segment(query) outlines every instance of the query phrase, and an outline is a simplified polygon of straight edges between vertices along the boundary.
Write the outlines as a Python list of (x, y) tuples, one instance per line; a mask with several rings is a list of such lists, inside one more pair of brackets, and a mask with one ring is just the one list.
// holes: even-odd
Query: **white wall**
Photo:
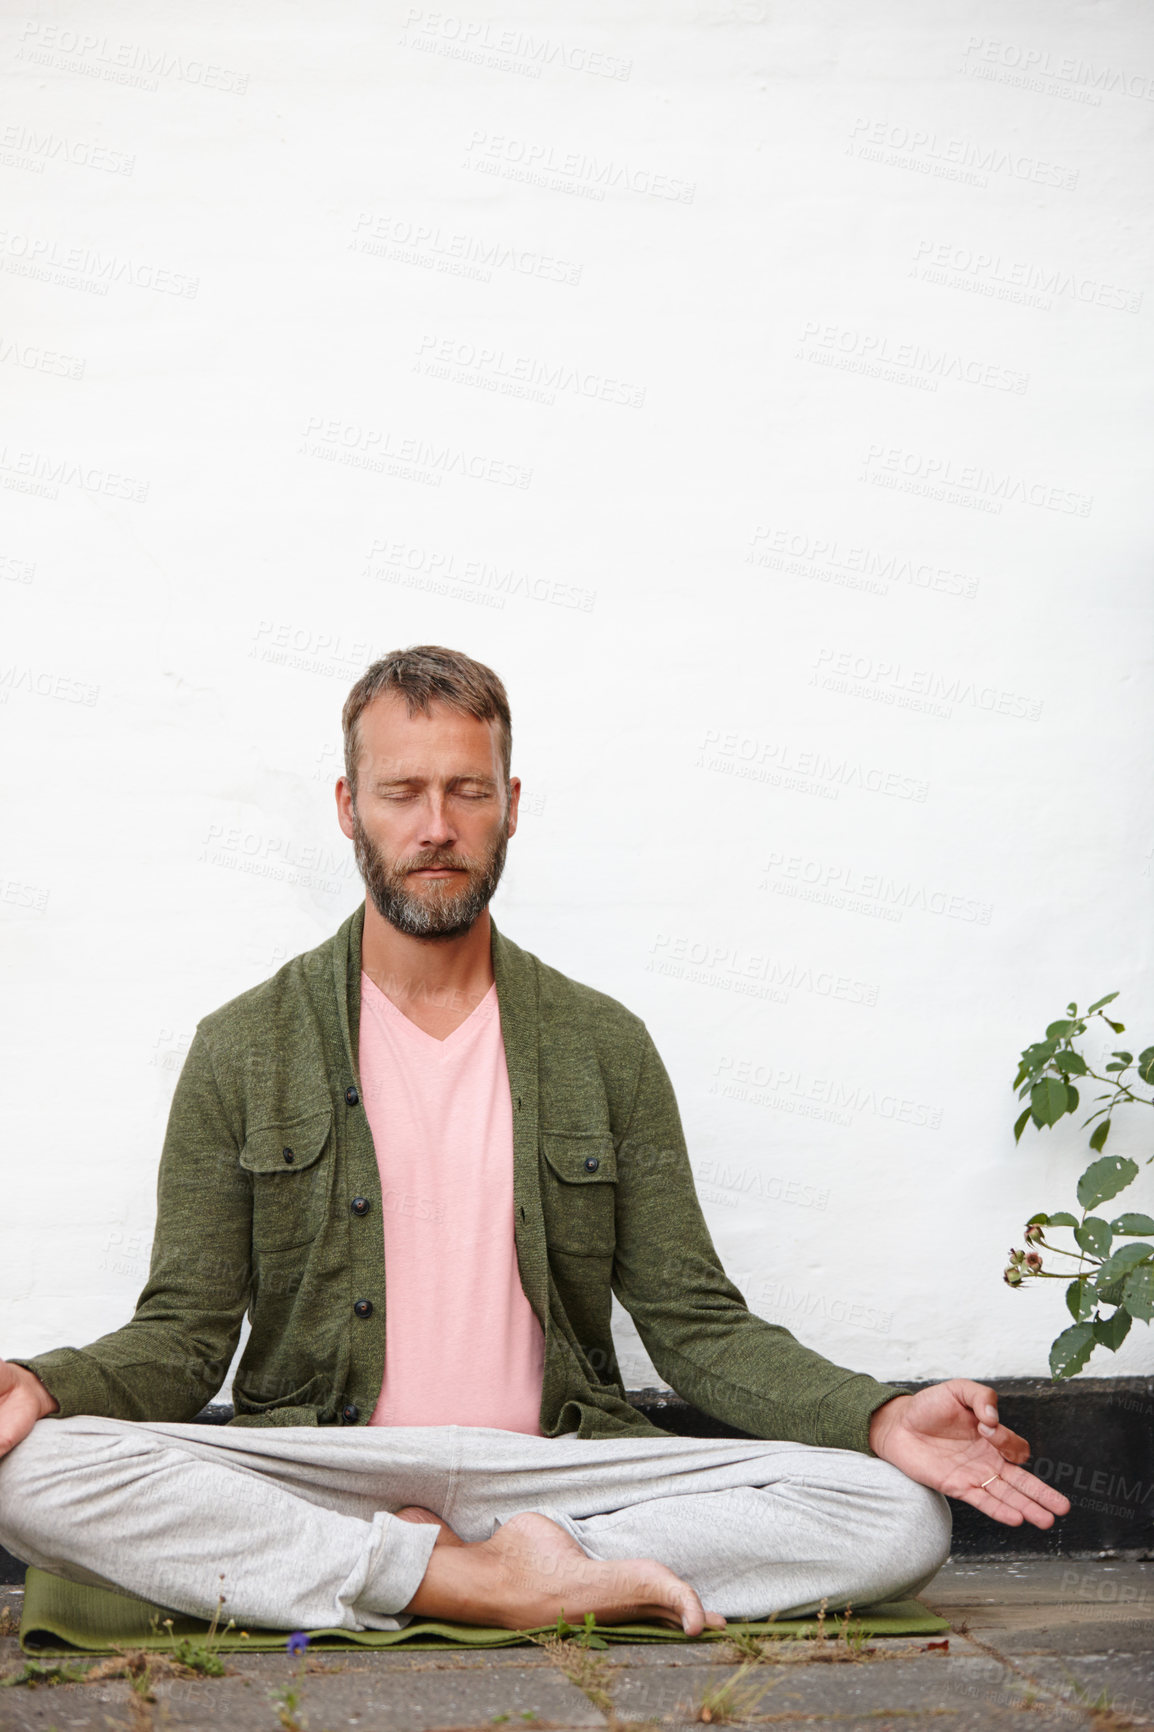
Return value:
[[(1064, 1313), (1056, 1286), (1012, 1295), (999, 1277), (1028, 1212), (1065, 1206), (1088, 1154), (1075, 1126), (1011, 1142), (1015, 1056), (1065, 1005), (1120, 988), (1122, 1018), (1152, 1040), (1148, 517), (1152, 20), (1146, 4), (704, 0), (453, 13), (348, 0), (189, 6), (60, 2), (5, 22), (1, 375), (11, 404), (2, 461), (3, 1000), (5, 1350), (81, 1342), (127, 1317), (146, 1270), (156, 1161), (177, 1069), (197, 1018), (335, 930), (360, 886), (333, 811), (341, 702), (369, 658), (405, 643), (444, 642), (495, 666), (510, 688), (524, 817), (493, 912), (510, 937), (644, 1016), (673, 1075), (712, 1228), (751, 1304), (845, 1364), (890, 1376), (1041, 1374)], [(1095, 1373), (1149, 1370), (1152, 1337), (1140, 1327)]]

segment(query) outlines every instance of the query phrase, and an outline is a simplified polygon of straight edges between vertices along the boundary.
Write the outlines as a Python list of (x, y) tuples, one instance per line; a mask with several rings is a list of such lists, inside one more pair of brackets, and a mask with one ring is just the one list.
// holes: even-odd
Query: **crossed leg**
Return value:
[[(592, 1611), (604, 1622), (656, 1617), (692, 1632), (730, 1617), (864, 1604), (918, 1589), (948, 1553), (949, 1520), (946, 1502), (872, 1457), (789, 1444), (640, 1436), (606, 1440), (544, 1439), (481, 1428), (221, 1428), (77, 1418), (43, 1421), (0, 1465), (0, 1541), (22, 1559), (71, 1579), (113, 1586), (177, 1610), (211, 1617), (223, 1584), (228, 1616), (272, 1628), (395, 1628), (416, 1612), (519, 1627)], [(440, 1520), (411, 1520), (421, 1510)]]

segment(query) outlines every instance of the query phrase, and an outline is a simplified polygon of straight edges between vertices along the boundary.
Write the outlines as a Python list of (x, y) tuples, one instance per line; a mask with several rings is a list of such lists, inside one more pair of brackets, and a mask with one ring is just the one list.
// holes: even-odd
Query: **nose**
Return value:
[(421, 809), (421, 824), (419, 844), (422, 848), (442, 848), (456, 840), (456, 830), (450, 818), (446, 797), (442, 792), (433, 790), (427, 794)]

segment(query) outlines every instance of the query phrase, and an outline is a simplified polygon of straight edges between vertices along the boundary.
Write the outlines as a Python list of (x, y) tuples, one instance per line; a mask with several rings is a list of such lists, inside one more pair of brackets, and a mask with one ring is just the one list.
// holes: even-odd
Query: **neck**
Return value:
[(414, 937), (401, 932), (383, 919), (370, 899), (366, 898), (362, 946), (362, 968), (377, 987), (399, 1008), (411, 1007), (457, 1010), (467, 1015), (483, 998), (494, 982), (491, 954), (491, 923), (487, 907), (467, 932), (457, 937), (444, 939)]

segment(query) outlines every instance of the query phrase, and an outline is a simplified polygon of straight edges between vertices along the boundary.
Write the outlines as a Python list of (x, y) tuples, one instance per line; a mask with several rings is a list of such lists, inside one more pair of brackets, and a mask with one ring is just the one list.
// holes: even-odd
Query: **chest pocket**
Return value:
[(262, 1251), (284, 1250), (310, 1242), (319, 1230), (327, 1210), (332, 1161), (321, 1158), (331, 1149), (332, 1109), (328, 1107), (288, 1123), (250, 1131), (239, 1157), (241, 1166), (253, 1175), (253, 1247)]
[(616, 1154), (610, 1133), (571, 1133), (540, 1131), (541, 1165), (541, 1192), (548, 1247), (574, 1256), (609, 1256), (615, 1249)]

